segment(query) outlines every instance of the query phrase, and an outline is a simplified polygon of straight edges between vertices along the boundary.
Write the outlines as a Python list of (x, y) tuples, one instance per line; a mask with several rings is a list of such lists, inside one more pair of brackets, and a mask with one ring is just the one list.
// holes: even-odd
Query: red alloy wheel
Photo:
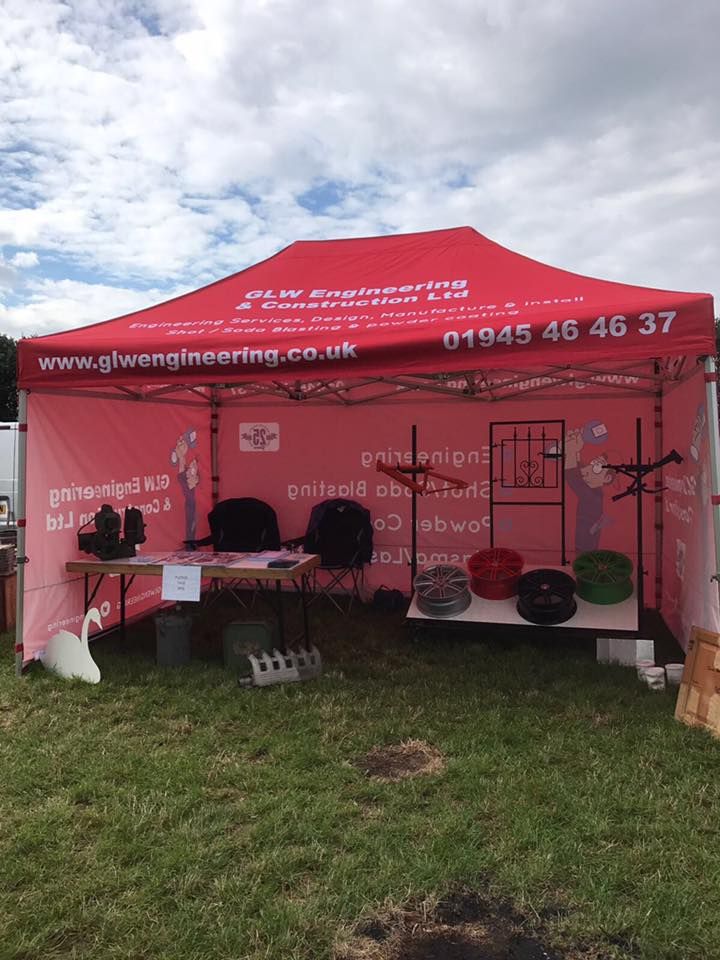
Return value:
[(471, 576), (471, 590), (477, 595), (485, 599), (496, 600), (507, 599), (516, 595), (518, 581), (524, 565), (524, 558), (516, 551), (506, 548), (497, 547), (479, 551), (471, 556), (467, 565)]

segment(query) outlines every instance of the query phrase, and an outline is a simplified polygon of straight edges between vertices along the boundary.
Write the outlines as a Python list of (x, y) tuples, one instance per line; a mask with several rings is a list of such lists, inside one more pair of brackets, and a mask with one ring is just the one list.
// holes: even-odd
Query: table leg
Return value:
[(282, 583), (281, 579), (276, 579), (277, 611), (280, 648), (284, 654), (287, 652), (285, 639), (284, 618)]
[(302, 575), (301, 578), (300, 590), (301, 594), (301, 602), (303, 618), (304, 648), (310, 651), (310, 640), (308, 618), (308, 614), (307, 593), (306, 589), (307, 585), (307, 579), (306, 575)]
[(120, 574), (120, 633), (121, 641), (124, 645), (126, 638), (126, 604), (125, 600), (126, 596), (126, 579), (125, 574)]
[(101, 585), (105, 575), (101, 573), (97, 577), (95, 585), (90, 593), (89, 580), (94, 574), (85, 572), (84, 577), (84, 613), (87, 613)]
[(135, 579), (135, 574), (130, 575), (129, 580), (126, 574), (120, 574), (120, 624), (121, 640), (124, 642), (126, 638), (126, 596)]

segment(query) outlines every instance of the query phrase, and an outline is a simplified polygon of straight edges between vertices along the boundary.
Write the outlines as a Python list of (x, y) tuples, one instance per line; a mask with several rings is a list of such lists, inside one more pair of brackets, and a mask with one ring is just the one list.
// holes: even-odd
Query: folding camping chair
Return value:
[[(313, 578), (311, 603), (324, 595), (341, 613), (350, 613), (354, 600), (362, 601), (361, 587), (364, 583), (364, 567), (371, 561), (373, 549), (373, 532), (369, 511), (356, 501), (341, 499), (325, 500), (313, 508), (303, 543), (304, 552), (320, 555), (320, 565), (313, 570)], [(335, 591), (347, 597), (346, 608), (338, 600)]]
[(190, 549), (211, 544), (215, 552), (254, 552), (280, 549), (280, 537), (276, 513), (270, 505), (263, 501), (253, 498), (248, 497), (223, 500), (216, 504), (208, 515), (208, 522), (211, 534), (203, 539), (185, 542)]
[[(200, 546), (212, 545), (215, 552), (257, 552), (265, 550), (279, 550), (281, 545), (277, 517), (273, 508), (265, 502), (255, 498), (246, 497), (229, 499), (218, 502), (208, 515), (208, 523), (211, 531), (210, 535), (202, 539), (184, 542), (187, 548), (193, 550)], [(224, 581), (221, 589), (214, 583), (214, 600), (224, 590), (230, 592), (244, 606), (246, 605), (234, 589), (243, 579), (228, 581)]]

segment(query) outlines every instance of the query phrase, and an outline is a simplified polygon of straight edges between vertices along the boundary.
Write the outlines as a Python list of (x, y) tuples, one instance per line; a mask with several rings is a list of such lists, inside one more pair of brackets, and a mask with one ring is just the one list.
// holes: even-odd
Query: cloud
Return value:
[(30, 286), (22, 302), (11, 306), (0, 304), (0, 328), (6, 333), (15, 337), (41, 335), (56, 331), (79, 327), (117, 317), (155, 304), (187, 292), (188, 288), (164, 289), (135, 289), (69, 280), (42, 280)]
[[(714, 46), (720, 24), (720, 7), (712, 0), (698, 0), (681, 8), (670, 0), (606, 0), (477, 0), (391, 0), (302, 3), (298, 0), (152, 0), (114, 4), (101, 0), (8, 0), (0, 56), (5, 81), (0, 92), (0, 135), (7, 146), (0, 186), (0, 245), (37, 251), (7, 255), (0, 276), (15, 298), (2, 315), (17, 328), (33, 321), (57, 329), (100, 308), (104, 295), (117, 291), (118, 303), (106, 302), (107, 317), (123, 311), (117, 306), (147, 291), (196, 287), (265, 257), (298, 238), (362, 235), (470, 224), (503, 244), (558, 266), (620, 280), (711, 292), (718, 287), (720, 191), (720, 121), (715, 94), (720, 78)], [(41, 289), (33, 280), (49, 263), (64, 264), (75, 285), (60, 289), (56, 270)], [(26, 279), (11, 268), (36, 267)]]
[(31, 268), (37, 266), (39, 262), (38, 254), (33, 251), (20, 251), (10, 258), (10, 263), (14, 266), (20, 269)]

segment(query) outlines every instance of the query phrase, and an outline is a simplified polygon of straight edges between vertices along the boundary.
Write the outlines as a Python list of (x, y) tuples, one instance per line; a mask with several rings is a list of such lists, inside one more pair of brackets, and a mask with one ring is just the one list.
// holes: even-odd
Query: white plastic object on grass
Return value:
[(639, 679), (644, 680), (644, 674), (647, 669), (655, 666), (655, 661), (650, 659), (645, 659), (636, 661), (636, 666), (637, 674)]
[(634, 666), (638, 660), (653, 658), (655, 654), (654, 641), (640, 638), (618, 638), (598, 637), (596, 641), (596, 660), (601, 663), (618, 663), (628, 666)]
[(664, 666), (668, 685), (673, 686), (678, 686), (681, 684), (684, 670), (684, 663), (669, 663)]
[(318, 676), (321, 671), (321, 658), (318, 649), (314, 645), (308, 650), (301, 647), (297, 652), (290, 650), (285, 654), (275, 648), (272, 653), (252, 654), (247, 656), (252, 669), (252, 678), (241, 678), (240, 683), (245, 686), (265, 686), (279, 683), (296, 682)]
[(80, 638), (66, 630), (61, 630), (50, 638), (44, 652), (39, 657), (45, 668), (65, 678), (78, 678), (94, 684), (100, 682), (101, 676), (100, 671), (89, 650), (88, 637), (89, 625), (91, 621), (101, 627), (102, 623), (99, 610), (94, 607), (87, 611), (83, 621)]
[(643, 678), (651, 690), (658, 691), (664, 691), (665, 687), (665, 671), (663, 667), (647, 667), (643, 674)]

